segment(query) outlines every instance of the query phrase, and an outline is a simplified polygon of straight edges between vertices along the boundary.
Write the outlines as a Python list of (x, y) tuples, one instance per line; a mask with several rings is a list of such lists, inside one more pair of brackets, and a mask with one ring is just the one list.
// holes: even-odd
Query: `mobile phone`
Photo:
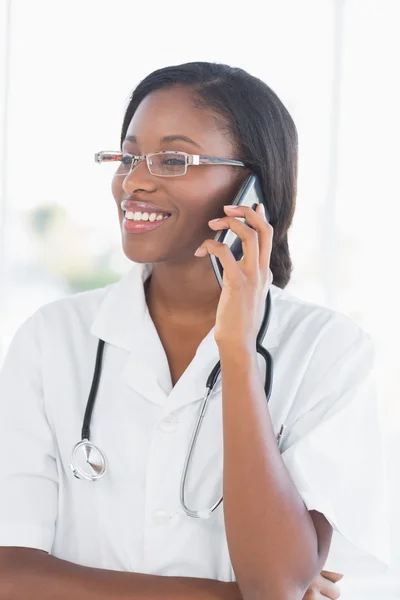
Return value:
[[(254, 209), (262, 201), (265, 208), (267, 222), (269, 222), (269, 217), (262, 189), (261, 183), (257, 175), (252, 174), (244, 181), (237, 193), (232, 203), (233, 206), (248, 206)], [(228, 245), (237, 261), (243, 259), (243, 252), (241, 240), (231, 229), (219, 231), (213, 239), (217, 241)], [(220, 286), (222, 289), (223, 283), (223, 268), (218, 258), (213, 255), (209, 255), (215, 275)], [(245, 219), (241, 219), (244, 223), (248, 224)]]

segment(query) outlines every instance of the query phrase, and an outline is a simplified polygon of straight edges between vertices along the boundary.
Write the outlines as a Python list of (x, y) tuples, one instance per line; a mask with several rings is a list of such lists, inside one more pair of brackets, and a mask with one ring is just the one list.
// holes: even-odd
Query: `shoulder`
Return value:
[(34, 332), (42, 340), (50, 336), (62, 335), (66, 337), (75, 336), (80, 332), (84, 335), (89, 334), (90, 328), (97, 314), (104, 299), (118, 283), (113, 283), (100, 288), (71, 294), (45, 304), (40, 307), (21, 324), (18, 331)]
[(65, 321), (79, 321), (83, 324), (91, 323), (99, 309), (104, 299), (107, 295), (117, 284), (113, 283), (103, 287), (69, 295), (44, 305), (38, 311), (43, 319), (48, 322), (54, 319), (59, 320), (65, 323)]
[(289, 291), (272, 286), (271, 298), (273, 326), (276, 332), (276, 346), (285, 350), (289, 347), (298, 350), (297, 359), (301, 353), (305, 360), (311, 360), (312, 356), (322, 368), (323, 361), (327, 366), (348, 352), (352, 354), (360, 352), (372, 360), (374, 353), (374, 342), (369, 333), (361, 327), (355, 319), (341, 312), (319, 304), (301, 299)]
[(300, 437), (329, 414), (358, 400), (366, 405), (375, 392), (374, 384), (375, 344), (372, 338), (359, 324), (356, 320), (345, 314), (322, 305), (304, 300), (285, 290), (275, 289), (271, 294), (271, 304), (277, 336), (277, 343), (272, 353), (274, 368), (274, 384), (271, 410), (277, 421), (290, 423), (299, 422), (299, 429), (292, 433), (292, 439)]

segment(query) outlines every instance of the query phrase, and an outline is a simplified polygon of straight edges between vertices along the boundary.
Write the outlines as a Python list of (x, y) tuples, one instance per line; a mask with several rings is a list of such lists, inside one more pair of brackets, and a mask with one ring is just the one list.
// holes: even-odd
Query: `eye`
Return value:
[(182, 157), (165, 157), (162, 159), (162, 163), (166, 166), (180, 166), (185, 165), (185, 159)]
[(129, 154), (123, 154), (122, 156), (121, 163), (124, 165), (131, 165), (132, 161), (133, 155)]

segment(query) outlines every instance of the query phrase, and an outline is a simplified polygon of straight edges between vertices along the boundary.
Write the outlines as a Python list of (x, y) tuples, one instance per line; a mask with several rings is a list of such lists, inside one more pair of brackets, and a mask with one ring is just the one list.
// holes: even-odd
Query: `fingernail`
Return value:
[(195, 253), (194, 253), (196, 257), (203, 257), (207, 255), (207, 249), (204, 247), (200, 246), (196, 251)]
[(265, 208), (263, 203), (261, 201), (259, 205), (259, 209), (258, 209), (263, 216), (265, 217)]
[(236, 210), (242, 207), (230, 205), (224, 205), (224, 209), (227, 209)]
[(216, 223), (220, 221), (222, 219), (218, 218), (215, 218), (217, 219), (210, 220), (209, 223)]

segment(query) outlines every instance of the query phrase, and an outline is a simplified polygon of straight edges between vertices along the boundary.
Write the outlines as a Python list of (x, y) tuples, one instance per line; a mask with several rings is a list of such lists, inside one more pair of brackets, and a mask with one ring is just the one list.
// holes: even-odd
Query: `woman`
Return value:
[[(0, 450), (9, 457), (2, 471), (0, 538), (0, 599), (47, 598), (242, 598), (338, 598), (338, 571), (356, 573), (385, 563), (382, 458), (376, 399), (371, 381), (373, 350), (369, 336), (346, 316), (296, 298), (285, 292), (292, 269), (287, 238), (295, 207), (297, 164), (297, 134), (290, 114), (268, 86), (242, 70), (218, 64), (192, 63), (150, 73), (132, 94), (123, 123), (120, 155), (98, 156), (120, 159), (111, 185), (121, 228), (124, 254), (136, 264), (118, 283), (58, 300), (41, 308), (20, 327), (9, 349), (0, 379)], [(80, 435), (99, 339), (105, 341), (103, 364), (91, 421), (90, 440), (107, 455), (107, 471), (96, 481), (74, 478), (70, 469), (71, 452)], [(186, 503), (195, 509), (210, 507), (223, 490), (223, 503), (206, 518), (193, 518), (180, 508), (180, 483), (188, 446), (209, 372), (220, 358), (222, 371), (211, 397), (186, 482)], [(264, 392), (265, 365), (256, 352), (256, 340), (268, 291), (272, 302), (272, 316), (263, 344), (275, 360), (273, 390), (268, 404)], [(270, 225), (262, 205), (255, 210), (230, 206), (241, 184), (253, 172), (261, 179)], [(243, 241), (244, 259), (237, 263), (228, 247), (213, 240), (216, 232), (231, 228)], [(224, 284), (221, 292), (208, 256), (216, 255), (224, 268)], [(223, 164), (195, 164), (199, 155), (226, 159)], [(279, 446), (275, 441), (283, 423), (287, 431)], [(160, 153), (180, 151), (179, 161)]]

